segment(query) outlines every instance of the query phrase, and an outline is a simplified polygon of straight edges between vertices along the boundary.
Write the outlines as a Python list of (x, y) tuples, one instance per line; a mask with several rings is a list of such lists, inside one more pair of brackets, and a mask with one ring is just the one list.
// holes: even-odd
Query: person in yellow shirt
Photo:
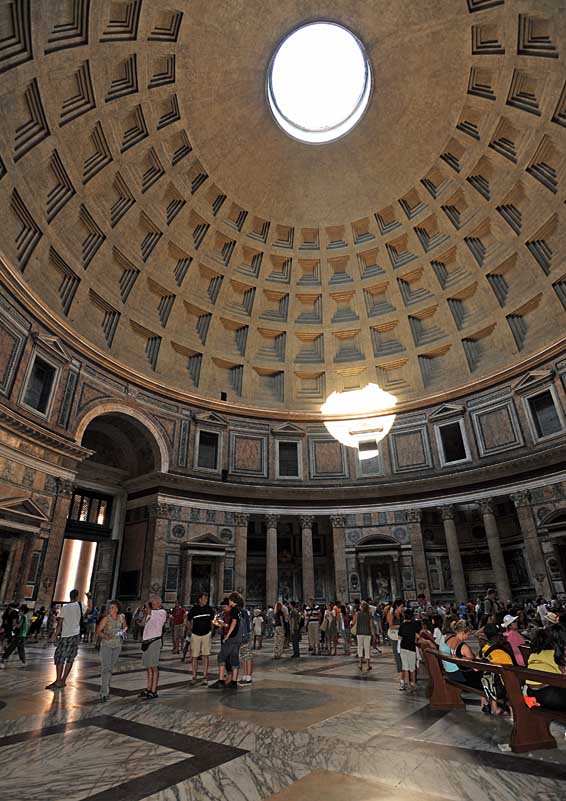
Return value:
[[(481, 646), (479, 655), (482, 660), (501, 665), (514, 664), (512, 650), (497, 625), (489, 623), (484, 627), (483, 634), (485, 640)], [(490, 703), (489, 707), (482, 708), (487, 713), (496, 716), (508, 711), (505, 689), (500, 676), (492, 673), (483, 673), (482, 678), (482, 686)]]
[[(566, 630), (559, 624), (555, 624), (548, 627), (537, 630), (531, 640), (531, 651), (528, 662), (528, 668), (558, 675), (566, 673)], [(563, 687), (553, 686), (530, 680), (526, 682), (528, 696), (535, 698), (540, 706), (555, 710), (566, 711), (566, 677)]]

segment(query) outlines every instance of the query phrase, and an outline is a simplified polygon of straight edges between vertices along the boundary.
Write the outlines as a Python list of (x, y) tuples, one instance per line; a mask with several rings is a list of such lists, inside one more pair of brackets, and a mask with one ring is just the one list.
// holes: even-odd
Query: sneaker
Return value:
[(399, 690), (402, 691), (404, 691), (406, 689), (405, 682), (403, 681), (401, 681), (399, 686)]
[(201, 682), (201, 685), (204, 686), (209, 686), (209, 682), (208, 677), (204, 677)]
[(238, 684), (237, 681), (232, 680), (226, 685), (226, 689), (236, 689), (238, 688)]
[(216, 680), (216, 681), (209, 685), (208, 686), (209, 689), (220, 690), (225, 688), (225, 686), (224, 682), (220, 680)]
[(158, 692), (148, 691), (146, 697), (147, 700), (151, 700), (159, 698), (158, 697)]
[(241, 686), (250, 685), (252, 684), (252, 678), (250, 677), (246, 678), (242, 678), (239, 682), (240, 687)]
[(196, 686), (198, 683), (199, 685), (199, 680), (197, 678), (193, 678), (190, 682), (191, 687), (192, 686)]
[(147, 690), (149, 689), (144, 689), (144, 690), (140, 692), (138, 697), (145, 699), (146, 699), (151, 691)]
[(100, 698), (100, 702), (103, 703), (107, 701), (108, 700), (108, 696), (106, 695), (101, 695)]

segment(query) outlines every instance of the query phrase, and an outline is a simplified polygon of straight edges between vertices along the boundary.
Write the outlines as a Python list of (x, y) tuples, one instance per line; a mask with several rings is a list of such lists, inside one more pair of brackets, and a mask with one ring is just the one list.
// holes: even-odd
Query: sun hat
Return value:
[(518, 616), (516, 616), (508, 614), (503, 619), (503, 625), (506, 629), (507, 628), (514, 622), (518, 619)]
[(552, 624), (556, 624), (559, 623), (559, 617), (556, 613), (552, 612), (548, 612), (545, 616), (545, 620)]

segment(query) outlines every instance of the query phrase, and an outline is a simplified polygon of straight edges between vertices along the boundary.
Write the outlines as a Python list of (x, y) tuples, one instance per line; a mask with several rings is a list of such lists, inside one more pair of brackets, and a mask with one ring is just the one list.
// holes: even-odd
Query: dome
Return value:
[[(565, 168), (566, 80), (560, 43), (566, 41), (564, 3), (522, 2), (520, 8), (506, 0), (438, 0), (434, 3), (295, 2), (247, 3), (170, 0), (166, 2), (72, 0), (40, 4), (14, 0), (0, 7), (1, 43), (0, 205), (3, 221), (2, 278), (66, 340), (117, 374), (142, 377), (146, 386), (211, 407), (227, 402), (243, 413), (317, 418), (328, 395), (376, 383), (397, 399), (397, 410), (419, 407), (491, 385), (533, 366), (563, 346), (566, 311), (564, 172)], [(299, 26), (322, 19), (351, 31), (365, 50), (374, 80), (366, 112), (346, 135), (315, 147), (287, 135), (275, 121), (265, 95), (269, 65), (280, 43)]]

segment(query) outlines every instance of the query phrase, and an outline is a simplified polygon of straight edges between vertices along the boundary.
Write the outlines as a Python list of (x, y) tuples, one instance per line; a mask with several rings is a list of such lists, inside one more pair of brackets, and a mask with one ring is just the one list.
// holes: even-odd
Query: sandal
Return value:
[(144, 689), (144, 690), (140, 692), (138, 697), (146, 699), (149, 695), (151, 692), (150, 690), (146, 689)]

